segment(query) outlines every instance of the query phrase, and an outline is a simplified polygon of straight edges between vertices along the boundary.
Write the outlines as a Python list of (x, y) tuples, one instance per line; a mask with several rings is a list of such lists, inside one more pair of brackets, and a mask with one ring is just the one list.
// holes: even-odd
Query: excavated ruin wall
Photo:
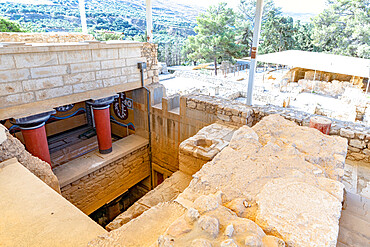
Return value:
[[(364, 125), (332, 119), (333, 122), (330, 135), (339, 136), (348, 139), (347, 159), (342, 182), (346, 187), (346, 198), (340, 224), (340, 232), (339, 239), (341, 246), (362, 246), (370, 240), (370, 213), (370, 131), (370, 127)], [(273, 114), (279, 114), (285, 118), (293, 121), (302, 126), (308, 126), (310, 118), (315, 115), (286, 108), (269, 105), (248, 107), (243, 104), (233, 101), (221, 99), (216, 97), (200, 95), (189, 95), (184, 97), (186, 103), (187, 121), (193, 122), (192, 117), (196, 116), (204, 121), (206, 120), (205, 116), (209, 115), (213, 115), (212, 121), (217, 120), (233, 124), (238, 124), (235, 120), (240, 119), (243, 124), (248, 123), (249, 126), (253, 126), (261, 120), (265, 116)], [(251, 115), (252, 123), (245, 117), (241, 113), (251, 110)]]
[(0, 162), (13, 158), (17, 158), (18, 161), (35, 175), (57, 192), (60, 193), (59, 181), (52, 171), (50, 165), (36, 157), (32, 156), (29, 152), (26, 151), (24, 145), (16, 138), (9, 134), (8, 130), (4, 126), (0, 124)]
[[(301, 126), (308, 126), (310, 118), (315, 115), (286, 108), (273, 106), (256, 106), (250, 107), (238, 102), (205, 95), (187, 95), (182, 97), (176, 96), (164, 97), (161, 103), (154, 106), (152, 110), (152, 138), (153, 160), (157, 165), (172, 172), (178, 170), (178, 156), (180, 143), (195, 134), (204, 127), (215, 122), (230, 124), (239, 127), (243, 125), (253, 126), (265, 116), (273, 114), (279, 114)], [(370, 234), (367, 230), (370, 226), (370, 152), (370, 128), (359, 124), (331, 119), (333, 122), (330, 135), (340, 136), (348, 140), (347, 158), (343, 180), (346, 187), (346, 198), (341, 220), (340, 242), (347, 245), (364, 243), (370, 239)], [(176, 107), (171, 106), (177, 101)]]
[(1, 32), (0, 35), (0, 42), (14, 42), (37, 43), (59, 43), (74, 42), (78, 42), (88, 40), (94, 40), (94, 38), (91, 34), (75, 33), (19, 33), (5, 32)]
[[(123, 244), (129, 246), (221, 246), (286, 246), (283, 241), (270, 235), (280, 237), (290, 246), (335, 246), (338, 234), (338, 225), (343, 197), (343, 185), (337, 181), (337, 171), (343, 169), (347, 144), (343, 138), (327, 136), (314, 129), (298, 126), (275, 114), (266, 118), (252, 128), (246, 126), (242, 127), (233, 134), (229, 146), (224, 148), (214, 159), (203, 166), (200, 171), (194, 174), (189, 186), (177, 198), (175, 203), (159, 204), (123, 226), (91, 242), (89, 246), (110, 246)], [(214, 125), (213, 131), (209, 130), (210, 125), (198, 133), (198, 138), (185, 140), (190, 143), (201, 138), (210, 139), (222, 136), (222, 129)], [(199, 152), (192, 152), (198, 158)]]
[(144, 178), (150, 175), (149, 164), (148, 146), (146, 145), (130, 153), (81, 178), (73, 182), (62, 187), (61, 190), (63, 196), (82, 211), (88, 215), (111, 200), (116, 198), (131, 187), (138, 183)]

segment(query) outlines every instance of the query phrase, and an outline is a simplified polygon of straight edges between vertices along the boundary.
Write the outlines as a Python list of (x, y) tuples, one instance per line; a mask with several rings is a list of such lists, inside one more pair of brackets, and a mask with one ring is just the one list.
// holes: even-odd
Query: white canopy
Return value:
[(364, 77), (370, 77), (370, 59), (365, 59), (345, 56), (321, 53), (294, 50), (286, 51), (261, 55), (257, 56), (257, 60), (261, 62), (279, 64), (302, 68), (342, 74)]

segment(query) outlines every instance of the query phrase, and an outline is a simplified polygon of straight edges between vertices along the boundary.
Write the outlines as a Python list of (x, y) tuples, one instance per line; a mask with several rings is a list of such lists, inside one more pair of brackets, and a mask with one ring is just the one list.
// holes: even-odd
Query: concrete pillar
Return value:
[(110, 114), (109, 109), (110, 105), (118, 95), (114, 95), (116, 96), (111, 96), (106, 98), (95, 100), (89, 100), (87, 103), (92, 105), (95, 125), (97, 136), (99, 148), (99, 152), (102, 154), (107, 154), (112, 152), (112, 140), (111, 135)]
[(45, 122), (50, 118), (51, 114), (55, 114), (55, 111), (47, 112), (35, 115), (17, 119), (13, 120), (12, 122), (20, 127), (24, 140), (27, 151), (31, 153), (32, 155), (37, 157), (51, 165), (51, 160), (48, 145), (46, 133), (45, 128)]

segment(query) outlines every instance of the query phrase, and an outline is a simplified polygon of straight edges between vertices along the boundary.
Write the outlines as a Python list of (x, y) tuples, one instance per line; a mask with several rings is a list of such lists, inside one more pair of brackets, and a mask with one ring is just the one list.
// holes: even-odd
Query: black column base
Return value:
[(99, 150), (99, 153), (103, 154), (107, 154), (112, 152), (112, 146), (111, 148), (104, 150)]

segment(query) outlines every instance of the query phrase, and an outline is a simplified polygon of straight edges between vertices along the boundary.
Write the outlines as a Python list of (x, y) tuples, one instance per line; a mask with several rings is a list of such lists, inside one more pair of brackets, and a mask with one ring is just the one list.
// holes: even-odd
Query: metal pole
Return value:
[(315, 71), (312, 84), (312, 92), (311, 93), (315, 92), (314, 91), (316, 76), (316, 69)]
[(257, 0), (256, 9), (253, 38), (252, 47), (251, 58), (249, 74), (248, 88), (247, 95), (247, 103), (248, 105), (252, 105), (253, 88), (254, 82), (255, 73), (257, 61), (256, 60), (258, 45), (259, 39), (259, 35), (261, 27), (262, 12), (263, 0)]
[(79, 0), (79, 6), (81, 22), (82, 28), (82, 32), (86, 34), (88, 33), (87, 26), (86, 16), (85, 5), (84, 0)]
[(369, 93), (368, 92), (370, 81), (370, 65), (369, 67), (369, 74), (368, 81), (365, 94)]
[(147, 42), (152, 42), (153, 36), (153, 32), (152, 15), (152, 0), (146, 0), (146, 17), (147, 35)]

